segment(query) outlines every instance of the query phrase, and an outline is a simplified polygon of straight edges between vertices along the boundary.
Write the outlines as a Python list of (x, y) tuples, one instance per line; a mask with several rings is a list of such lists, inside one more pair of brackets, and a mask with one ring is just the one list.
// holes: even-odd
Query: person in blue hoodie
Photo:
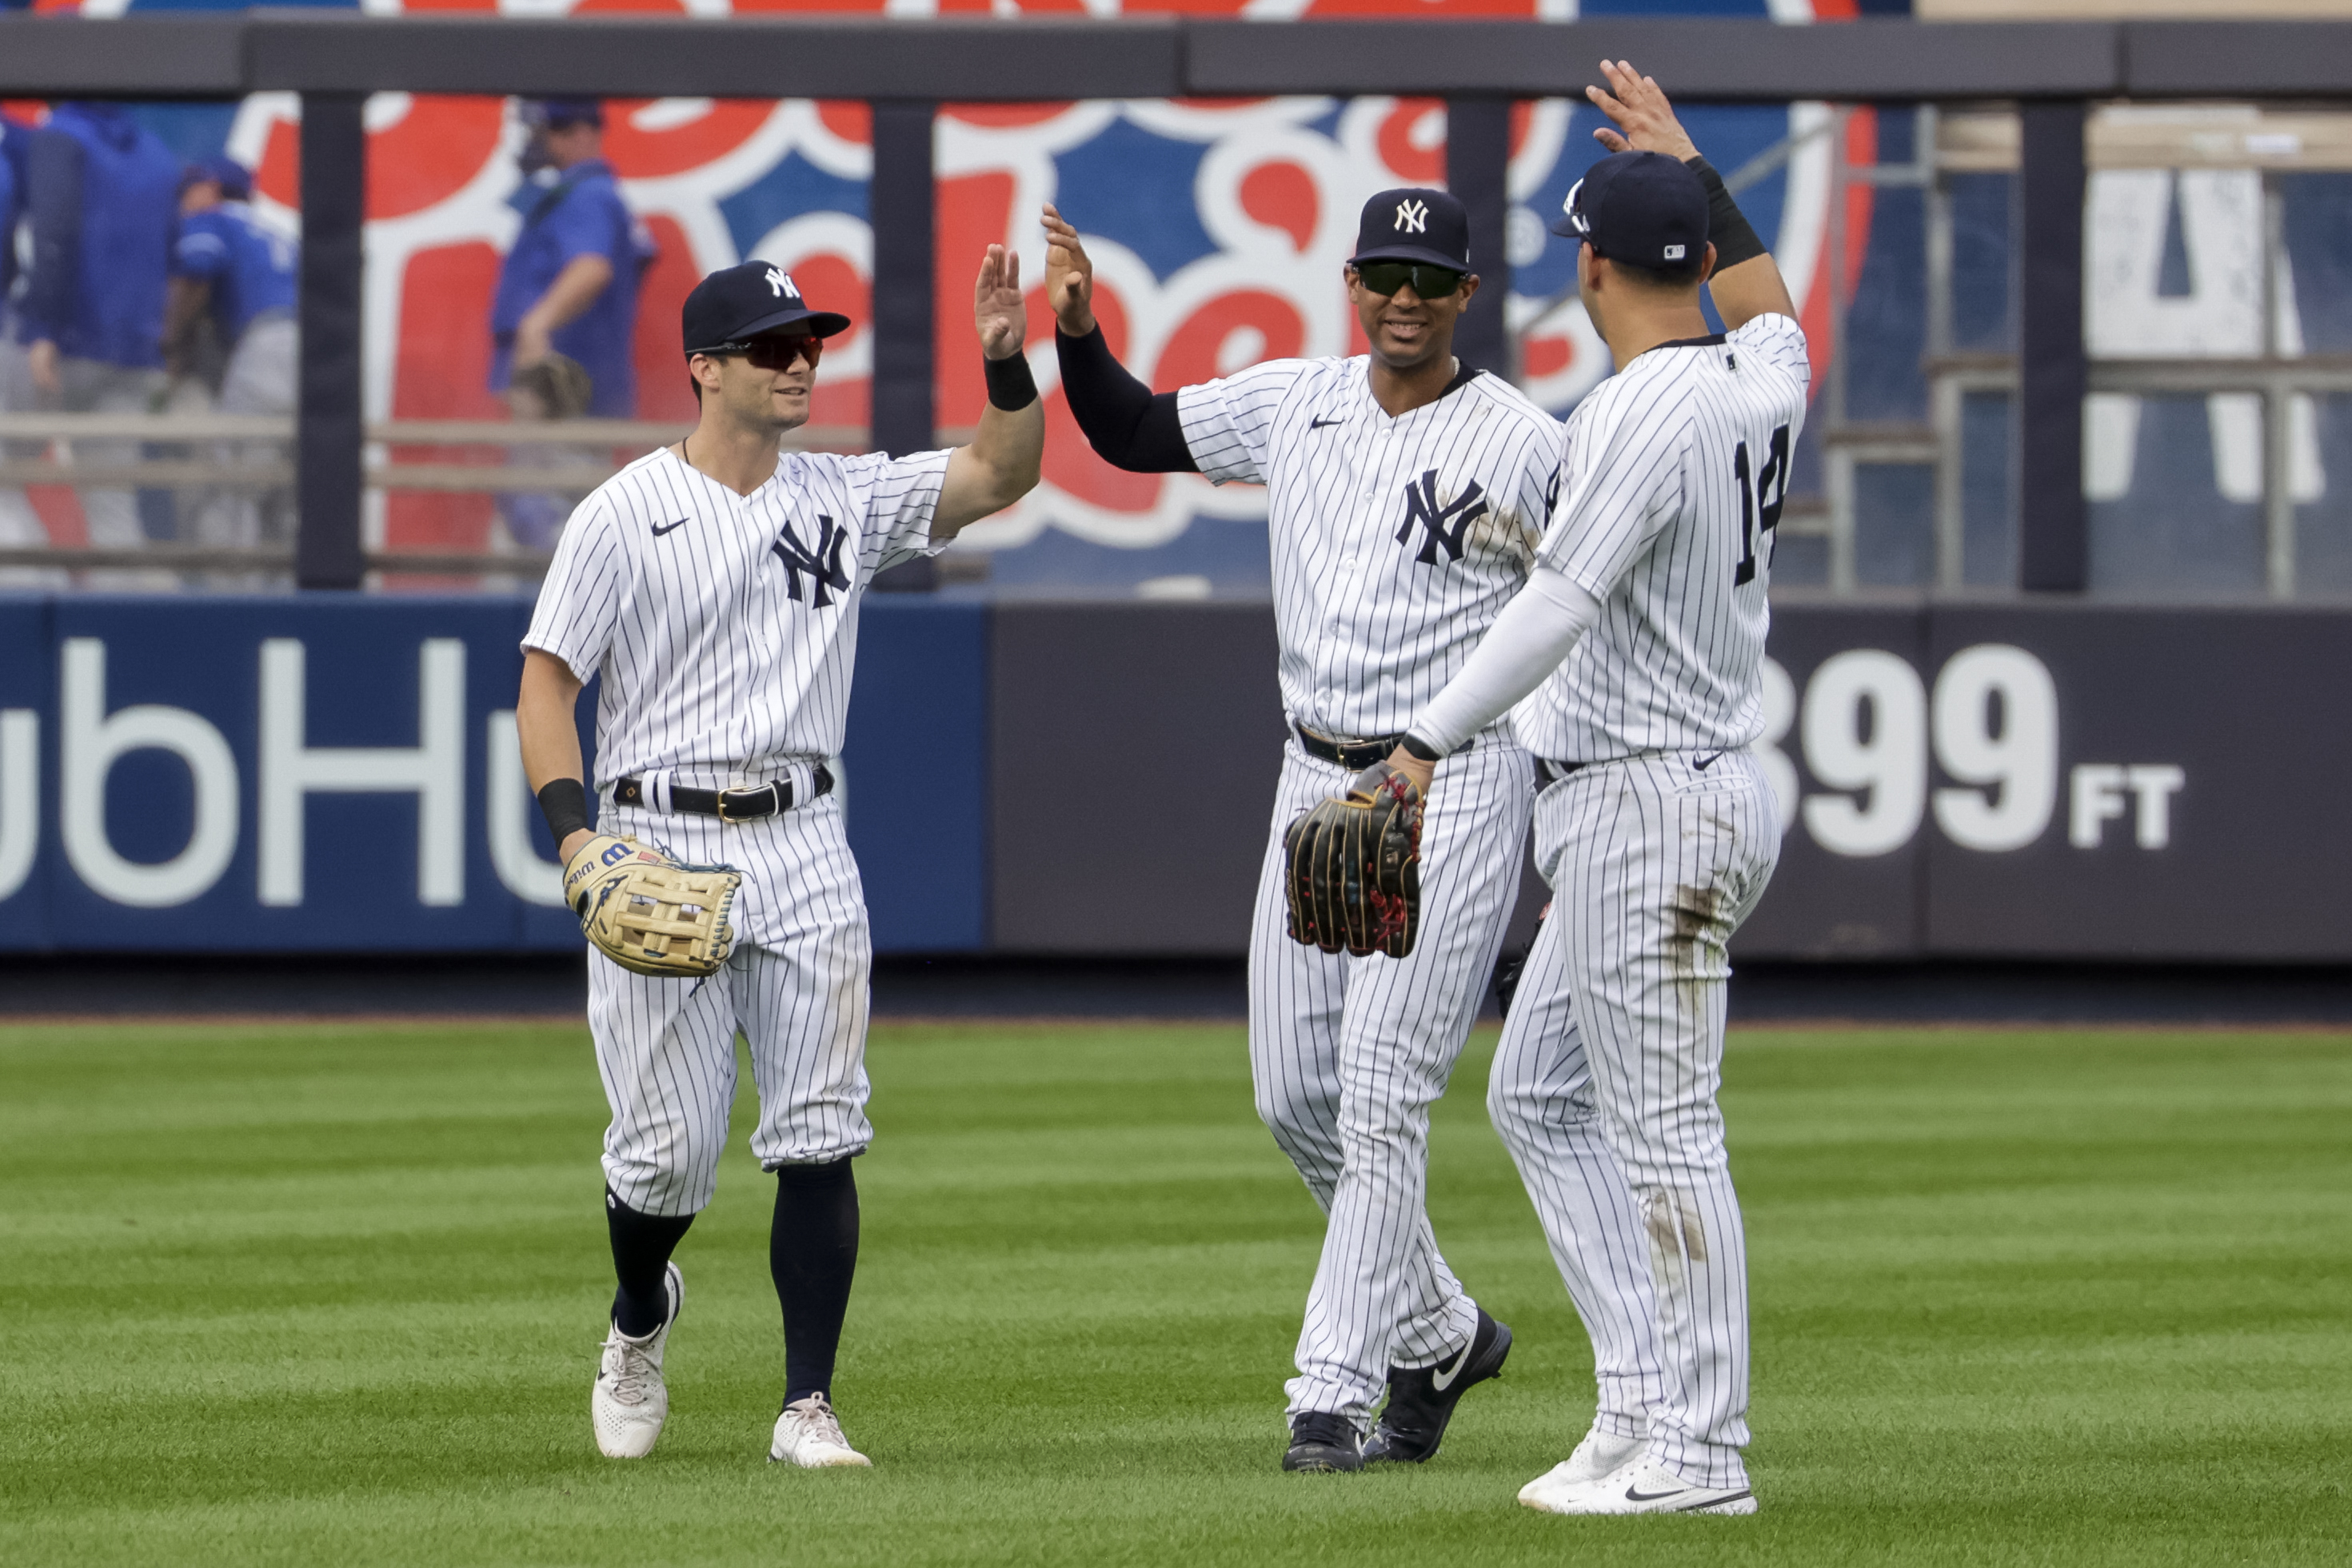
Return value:
[[(199, 316), (208, 313), (226, 360), (212, 405), (222, 413), (291, 416), (296, 409), (299, 382), (299, 341), (296, 315), (299, 242), (260, 223), (250, 206), (251, 173), (236, 161), (222, 155), (189, 166), (182, 179), (180, 232), (174, 246), (165, 339), (169, 370), (184, 375), (184, 348)], [(192, 532), (196, 542), (217, 546), (247, 546), (292, 538), (292, 496), (283, 488), (272, 491), (221, 490), (197, 501)], [(216, 454), (222, 463), (276, 461), (281, 456), (280, 444), (271, 442), (226, 443)]]
[(503, 263), (493, 301), (491, 391), (507, 392), (516, 371), (559, 353), (577, 362), (590, 377), (590, 416), (629, 419), (636, 413), (633, 345), (640, 277), (655, 253), (649, 235), (624, 204), (612, 167), (602, 157), (603, 110), (595, 99), (526, 100), (520, 114), (530, 134), (521, 158), (526, 178), (509, 202), (523, 215), (520, 232)]
[[(23, 197), (31, 228), (31, 267), (17, 300), (16, 337), (26, 345), (29, 377), (43, 405), (68, 412), (145, 413), (163, 392), (162, 341), (168, 269), (177, 219), (180, 160), (117, 105), (68, 101), (55, 108), (46, 124), (29, 136), (23, 163)], [(130, 549), (144, 542), (133, 491), (93, 486), (79, 493), (91, 546)], [(78, 460), (94, 465), (127, 465), (140, 458), (137, 442), (93, 441), (78, 444)]]

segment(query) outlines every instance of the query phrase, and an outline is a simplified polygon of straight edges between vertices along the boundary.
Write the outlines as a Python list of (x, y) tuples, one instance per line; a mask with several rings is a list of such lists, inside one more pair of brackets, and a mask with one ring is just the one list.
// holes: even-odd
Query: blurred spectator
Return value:
[[(112, 104), (69, 102), (56, 107), (46, 124), (30, 136), (23, 164), (25, 202), (31, 226), (31, 269), (18, 300), (17, 335), (27, 345), (30, 379), (43, 406), (71, 412), (148, 413), (165, 391), (161, 350), (168, 267), (176, 224), (180, 162), (157, 138)], [(92, 547), (133, 548), (144, 540), (134, 494), (129, 488), (92, 487), (79, 492)], [(140, 459), (137, 441), (88, 441), (76, 444), (77, 461), (90, 465), (127, 465)]]
[[(21, 215), (22, 164), (28, 131), (0, 119), (0, 415), (33, 407), (33, 396), (24, 347), (16, 341), (12, 325), (14, 291), (17, 281), (17, 240)], [(0, 548), (46, 546), (48, 538), (21, 486), (0, 485)], [(0, 439), (0, 460), (37, 458), (41, 450), (37, 444), (15, 444)], [(14, 571), (0, 575), (0, 580), (19, 581)]]
[(632, 351), (640, 277), (655, 254), (649, 235), (632, 216), (621, 199), (614, 175), (602, 156), (603, 110), (594, 99), (526, 100), (520, 115), (530, 134), (520, 158), (526, 178), (509, 201), (523, 215), (522, 229), (502, 266), (491, 313), (495, 349), (489, 386), (502, 392), (510, 388), (515, 371), (560, 352), (578, 363), (591, 378), (588, 413), (596, 417), (632, 418), (636, 411)]
[[(296, 287), (299, 246), (257, 221), (250, 205), (251, 173), (234, 160), (220, 156), (188, 167), (182, 179), (180, 233), (173, 250), (165, 334), (168, 370), (174, 378), (214, 379), (194, 370), (191, 342), (206, 319), (225, 359), (211, 402), (223, 413), (289, 416), (295, 412), (299, 378)], [(291, 541), (291, 492), (282, 487), (268, 491), (221, 490), (198, 500), (192, 532), (196, 542), (228, 548)], [(215, 459), (225, 465), (279, 462), (282, 444), (268, 441), (222, 444)]]
[[(516, 370), (507, 397), (517, 422), (562, 421), (578, 417), (586, 411), (592, 389), (589, 376), (577, 362), (559, 352)], [(508, 492), (497, 496), (498, 513), (511, 543), (531, 550), (551, 549), (566, 519), (588, 492)], [(518, 469), (580, 466), (610, 455), (609, 451), (555, 444), (532, 444), (511, 449), (507, 464)]]

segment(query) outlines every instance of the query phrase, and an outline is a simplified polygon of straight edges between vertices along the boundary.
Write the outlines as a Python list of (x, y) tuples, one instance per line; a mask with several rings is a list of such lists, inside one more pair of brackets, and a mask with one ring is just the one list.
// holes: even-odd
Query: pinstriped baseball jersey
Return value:
[(1772, 550), (1792, 453), (1805, 411), (1809, 375), (1805, 340), (1797, 321), (1765, 314), (1725, 336), (1661, 346), (1643, 353), (1585, 399), (1568, 421), (1563, 486), (1538, 557), (1601, 601), (1601, 616), (1554, 674), (1512, 712), (1519, 738), (1538, 755), (1564, 761), (1599, 760), (1656, 751), (1728, 749), (1746, 746), (1762, 731), (1760, 669), (1769, 617), (1767, 592)]
[(1559, 424), (1502, 380), (1467, 371), (1437, 401), (1391, 419), (1372, 395), (1367, 357), (1359, 358), (1275, 361), (1179, 392), (1181, 425), (1196, 465), (1213, 482), (1253, 481), (1267, 485), (1273, 577), (1280, 643), (1279, 682), (1286, 708), (1296, 720), (1327, 735), (1360, 738), (1398, 733), (1450, 679), (1529, 571), (1559, 477)]
[(858, 601), (877, 570), (933, 550), (928, 537), (950, 455), (940, 450), (904, 458), (786, 452), (769, 482), (745, 498), (662, 449), (628, 465), (582, 502), (562, 537), (523, 643), (560, 656), (582, 680), (603, 672), (597, 722), (599, 788), (620, 777), (665, 769), (720, 782), (760, 779), (838, 753), (843, 741), (853, 673)]

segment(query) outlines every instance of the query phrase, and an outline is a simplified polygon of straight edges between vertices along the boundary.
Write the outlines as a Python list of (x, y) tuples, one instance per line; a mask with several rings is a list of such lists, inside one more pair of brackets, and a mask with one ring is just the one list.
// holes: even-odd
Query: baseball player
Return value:
[[(1447, 785), (1425, 823), (1434, 870), (1420, 893), (1426, 937), (1403, 956), (1319, 952), (1286, 934), (1283, 832), (1295, 817), (1391, 750), (1405, 723), (1444, 685), (1526, 577), (1559, 477), (1559, 426), (1502, 379), (1465, 367), (1451, 353), (1455, 323), (1475, 293), (1464, 207), (1443, 191), (1386, 190), (1366, 203), (1345, 281), (1370, 350), (1361, 357), (1271, 361), (1213, 382), (1155, 395), (1117, 363), (1091, 311), (1091, 266), (1076, 231), (1048, 206), (1048, 298), (1056, 313), (1062, 380), (1073, 413), (1098, 455), (1128, 471), (1198, 471), (1214, 481), (1266, 484), (1283, 698), (1291, 728), (1255, 911), (1250, 958), (1251, 1052), (1257, 1110), (1329, 1218), (1289, 1383), (1287, 1470), (1359, 1470), (1366, 1461), (1420, 1461), (1433, 1455), (1463, 1392), (1501, 1371), (1512, 1337), (1466, 1294), (1436, 1248), (1424, 1207), (1428, 1116), (1466, 1039), (1515, 898), (1532, 791), (1532, 762), (1502, 725), (1486, 726), (1443, 766)], [(1363, 1435), (1385, 1385), (1387, 1399), (1369, 1444)]]
[[(1045, 421), (1023, 349), (1024, 323), (1017, 259), (992, 246), (979, 274), (974, 311), (986, 361), (989, 402), (969, 446), (897, 458), (780, 452), (783, 433), (803, 423), (824, 340), (849, 327), (846, 317), (808, 307), (790, 276), (757, 260), (709, 275), (683, 306), (684, 347), (701, 415), (692, 434), (629, 465), (586, 498), (563, 533), (528, 632), (518, 718), (525, 768), (575, 883), (588, 849), (623, 834), (688, 862), (740, 871), (730, 956), (708, 977), (655, 977), (591, 954), (589, 1015), (612, 1119), (604, 1139), (605, 1207), (618, 1287), (591, 1402), (595, 1439), (607, 1457), (637, 1458), (652, 1450), (667, 1414), (663, 1353), (684, 1297), (673, 1250), (712, 1194), (736, 1082), (735, 1033), (745, 1035), (761, 1109), (751, 1148), (778, 1182), (770, 1260), (784, 1322), (786, 1388), (769, 1457), (804, 1467), (866, 1466), (833, 1413), (830, 1386), (858, 1247), (858, 1206), (850, 1161), (871, 1142), (864, 1061), (871, 948), (861, 888), (826, 760), (843, 744), (861, 594), (878, 570), (943, 547), (962, 528), (1025, 495), (1038, 478)], [(573, 712), (583, 682), (597, 674), (597, 832), (592, 834)]]
[[(1807, 346), (1777, 267), (1654, 83), (1620, 61), (1589, 94), (1617, 125), (1597, 134), (1611, 151), (1570, 193), (1559, 232), (1580, 239), (1580, 291), (1619, 369), (1570, 418), (1563, 487), (1529, 580), (1450, 685), (1416, 716), (1390, 764), (1444, 801), (1448, 758), (1505, 714), (1539, 761), (1536, 861), (1557, 895), (1522, 975), (1493, 1070), (1488, 1100), (1594, 1345), (1600, 1411), (1573, 1456), (1520, 1492), (1528, 1506), (1559, 1513), (1754, 1512), (1745, 1462), (1748, 1374), (1744, 1238), (1717, 1108), (1730, 936), (1763, 893), (1779, 854), (1779, 821), (1767, 777), (1748, 748), (1761, 732), (1761, 676), (1773, 538), (1809, 389)], [(1710, 334), (1700, 306), (1704, 283), (1729, 331)], [(1429, 845), (1427, 875), (1442, 875), (1447, 847)]]

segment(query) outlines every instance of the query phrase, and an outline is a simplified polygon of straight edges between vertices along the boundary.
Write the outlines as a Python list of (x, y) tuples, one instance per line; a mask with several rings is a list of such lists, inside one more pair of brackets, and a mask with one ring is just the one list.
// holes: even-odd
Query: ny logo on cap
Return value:
[(1426, 204), (1418, 200), (1407, 200), (1400, 203), (1396, 210), (1394, 232), (1425, 233), (1427, 212)]
[(1584, 183), (1580, 178), (1571, 187), (1563, 203), (1563, 211), (1572, 228), (1580, 235), (1590, 234), (1590, 222), (1580, 207), (1579, 200)]
[(770, 267), (765, 275), (765, 280), (776, 296), (798, 298), (800, 294), (795, 283), (789, 276), (775, 267)]

